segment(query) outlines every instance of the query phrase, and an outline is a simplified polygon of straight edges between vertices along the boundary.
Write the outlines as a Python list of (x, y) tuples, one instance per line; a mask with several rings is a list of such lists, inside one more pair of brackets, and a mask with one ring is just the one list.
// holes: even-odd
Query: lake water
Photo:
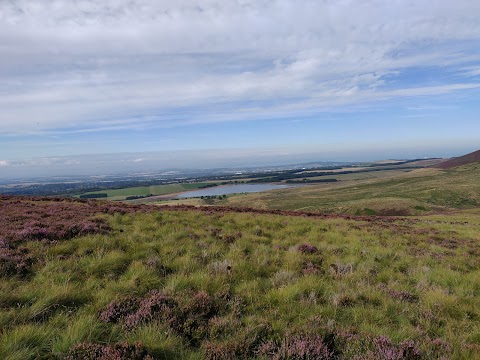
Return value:
[(186, 192), (179, 195), (175, 198), (183, 199), (186, 198), (206, 196), (212, 196), (225, 195), (237, 193), (248, 193), (259, 192), (278, 189), (282, 189), (294, 187), (299, 185), (292, 185), (270, 184), (237, 184), (235, 185), (229, 185), (207, 188), (199, 190)]

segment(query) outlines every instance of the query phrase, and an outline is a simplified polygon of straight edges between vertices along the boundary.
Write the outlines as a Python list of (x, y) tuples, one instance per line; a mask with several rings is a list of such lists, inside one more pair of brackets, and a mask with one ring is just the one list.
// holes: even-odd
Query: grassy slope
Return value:
[(346, 213), (355, 213), (362, 212), (365, 208), (374, 210), (380, 213), (390, 214), (419, 214), (427, 210), (438, 210), (459, 209), (480, 206), (480, 163), (448, 170), (426, 169), (416, 170), (387, 179), (376, 179), (360, 181), (353, 181), (331, 184), (312, 185), (299, 188), (252, 194), (229, 198), (228, 205), (257, 207), (262, 208), (300, 210)]
[[(71, 346), (80, 342), (108, 343), (119, 341), (142, 341), (154, 356), (161, 359), (203, 359), (207, 348), (227, 353), (247, 344), (282, 338), (286, 333), (347, 334), (347, 343), (338, 334), (337, 345), (345, 357), (372, 350), (371, 337), (387, 336), (396, 344), (406, 339), (411, 340), (423, 351), (423, 358), (438, 358), (439, 354), (456, 359), (471, 359), (480, 356), (480, 220), (478, 212), (457, 213), (454, 217), (437, 215), (417, 223), (412, 220), (370, 220), (322, 219), (239, 213), (212, 214), (195, 211), (164, 211), (143, 214), (105, 215), (114, 230), (109, 234), (79, 237), (47, 246), (39, 242), (25, 243), (36, 259), (31, 277), (23, 279), (14, 277), (0, 279), (0, 359), (32, 359), (50, 355), (61, 357)], [(200, 342), (192, 346), (182, 332), (162, 321), (149, 321), (132, 330), (100, 321), (97, 314), (111, 301), (129, 295), (144, 296), (150, 289), (159, 289), (167, 295), (189, 302), (193, 292), (201, 290), (224, 302), (224, 309), (209, 320), (207, 330), (198, 331)], [(298, 245), (305, 243), (318, 247), (319, 252), (309, 254), (298, 251)]]

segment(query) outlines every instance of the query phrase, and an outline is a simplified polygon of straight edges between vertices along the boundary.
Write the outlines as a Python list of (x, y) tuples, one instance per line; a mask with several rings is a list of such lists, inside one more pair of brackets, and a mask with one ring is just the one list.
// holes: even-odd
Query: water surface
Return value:
[(259, 192), (278, 189), (282, 189), (294, 187), (299, 185), (294, 185), (272, 184), (268, 183), (266, 184), (239, 184), (229, 185), (207, 188), (199, 190), (186, 192), (178, 195), (176, 198), (182, 199), (185, 198), (197, 197), (206, 196), (212, 196), (225, 195), (237, 193), (250, 193)]

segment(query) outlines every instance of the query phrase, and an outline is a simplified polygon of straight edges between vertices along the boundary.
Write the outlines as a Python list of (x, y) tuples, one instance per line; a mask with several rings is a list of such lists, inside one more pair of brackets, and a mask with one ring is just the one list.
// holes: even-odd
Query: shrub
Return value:
[(23, 277), (27, 276), (31, 272), (31, 268), (33, 264), (33, 259), (27, 248), (21, 248), (15, 249), (7, 245), (7, 244), (4, 240), (0, 240), (0, 277), (8, 277), (17, 275)]
[(271, 334), (272, 330), (270, 326), (265, 324), (260, 324), (256, 326), (249, 326), (245, 329), (238, 332), (232, 337), (229, 340), (217, 342), (209, 341), (205, 341), (202, 346), (203, 350), (204, 350), (206, 359), (211, 360), (245, 359), (254, 357), (257, 349), (262, 341)]
[(152, 269), (160, 275), (165, 276), (169, 275), (173, 273), (172, 269), (162, 264), (160, 260), (157, 256), (155, 256), (147, 259), (142, 263), (148, 268)]
[(276, 360), (308, 360), (333, 359), (334, 357), (333, 353), (329, 348), (322, 337), (318, 335), (288, 335), (278, 344), (273, 341), (269, 341), (260, 345), (257, 351), (257, 355)]
[(418, 302), (419, 298), (417, 295), (404, 291), (399, 291), (392, 289), (388, 288), (385, 284), (380, 284), (379, 287), (382, 290), (392, 297), (394, 299), (407, 302), (413, 303)]
[(100, 314), (99, 317), (100, 320), (107, 323), (116, 323), (124, 319), (127, 315), (134, 313), (138, 309), (139, 303), (139, 299), (135, 297), (130, 297), (119, 300), (111, 302)]
[(319, 252), (318, 248), (313, 245), (308, 244), (304, 243), (305, 244), (298, 245), (297, 250), (302, 253), (307, 254), (311, 254)]
[(162, 293), (157, 290), (153, 290), (148, 296), (140, 301), (138, 308), (135, 312), (130, 312), (124, 319), (124, 326), (128, 329), (132, 329), (143, 323), (150, 321), (155, 318), (168, 321), (173, 322), (176, 317), (177, 302), (172, 298)]
[(386, 360), (399, 360), (403, 359), (408, 360), (415, 360), (421, 358), (421, 352), (415, 345), (413, 341), (404, 341), (398, 345), (394, 345), (389, 338), (385, 336), (381, 336), (374, 340), (375, 350), (376, 354), (379, 359)]
[(67, 360), (153, 360), (153, 358), (143, 344), (139, 342), (132, 344), (123, 342), (119, 343), (105, 345), (89, 343), (81, 343), (72, 347), (65, 358)]

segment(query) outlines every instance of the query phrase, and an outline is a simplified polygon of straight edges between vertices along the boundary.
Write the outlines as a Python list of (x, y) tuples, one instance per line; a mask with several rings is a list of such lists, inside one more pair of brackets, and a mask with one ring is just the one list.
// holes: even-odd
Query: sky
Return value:
[(372, 160), (394, 157), (454, 156), (480, 149), (480, 1), (476, 0), (203, 0), (69, 0), (0, 0), (0, 177), (41, 174), (116, 172), (145, 168), (190, 167), (215, 167), (233, 164), (310, 160)]

